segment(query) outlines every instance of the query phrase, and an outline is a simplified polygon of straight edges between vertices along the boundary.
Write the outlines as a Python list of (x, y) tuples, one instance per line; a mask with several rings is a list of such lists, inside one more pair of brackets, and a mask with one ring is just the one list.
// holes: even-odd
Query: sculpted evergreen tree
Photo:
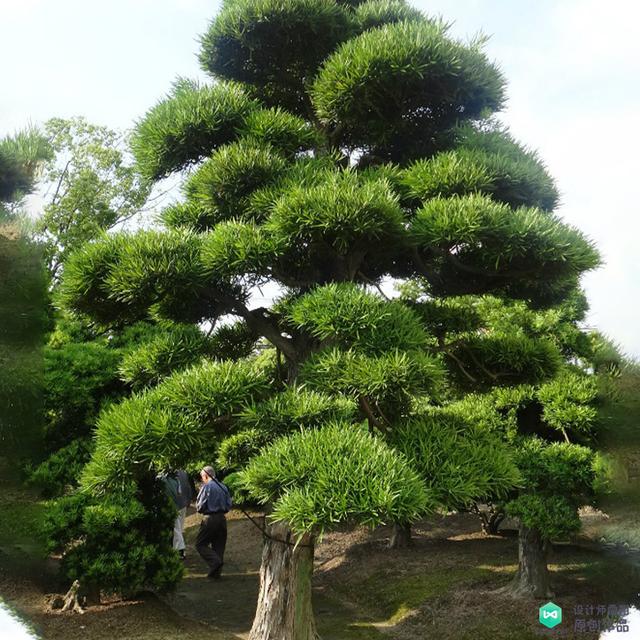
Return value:
[[(64, 304), (102, 325), (113, 326), (150, 317), (193, 323), (240, 322), (221, 344), (220, 358), (206, 360), (107, 410), (98, 421), (96, 451), (83, 476), (84, 489), (100, 494), (131, 488), (152, 470), (213, 456), (238, 471), (235, 483), (270, 511), (270, 529), (263, 555), (259, 601), (251, 640), (315, 638), (310, 584), (314, 543), (319, 533), (342, 522), (407, 524), (434, 509), (457, 507), (495, 492), (503, 494), (522, 481), (510, 448), (486, 420), (449, 405), (466, 394), (459, 380), (472, 362), (480, 374), (498, 364), (501, 380), (490, 377), (485, 385), (538, 383), (555, 374), (562, 358), (552, 342), (476, 331), (463, 358), (442, 338), (458, 321), (443, 305), (438, 321), (428, 320), (424, 308), (388, 298), (378, 289), (385, 279), (418, 280), (433, 309), (453, 296), (489, 294), (539, 307), (560, 302), (575, 289), (581, 274), (599, 263), (591, 243), (552, 214), (558, 195), (540, 160), (489, 120), (504, 102), (504, 78), (482, 51), (482, 41), (457, 42), (443, 25), (400, 1), (338, 2), (331, 0), (235, 0), (226, 2), (202, 38), (201, 63), (215, 81), (206, 87), (182, 79), (138, 124), (132, 143), (141, 171), (154, 180), (193, 166), (184, 186), (185, 200), (163, 211), (163, 230), (113, 235), (84, 247), (67, 262), (61, 292)], [(277, 284), (283, 295), (268, 308), (255, 306), (251, 293), (265, 284)], [(248, 356), (222, 347), (251, 335), (260, 348)], [(426, 475), (435, 462), (453, 474)]]
[[(524, 302), (501, 299), (489, 295), (452, 297), (442, 300), (429, 300), (419, 280), (403, 286), (403, 299), (413, 308), (420, 311), (425, 322), (438, 338), (439, 350), (445, 355), (450, 377), (460, 398), (437, 411), (455, 414), (455, 418), (486, 425), (515, 451), (515, 461), (521, 477), (508, 491), (490, 484), (482, 492), (476, 491), (484, 506), (475, 501), (459, 502), (458, 507), (479, 514), (484, 532), (495, 533), (507, 513), (519, 521), (519, 571), (507, 591), (516, 595), (552, 597), (547, 558), (551, 541), (565, 539), (580, 528), (578, 507), (595, 503), (598, 488), (606, 488), (606, 466), (598, 454), (599, 426), (597, 406), (600, 401), (598, 386), (608, 374), (605, 366), (597, 375), (600, 346), (577, 324), (585, 318), (586, 301), (578, 291), (561, 304), (544, 310), (529, 308)], [(454, 476), (472, 468), (463, 448), (458, 446), (461, 463), (452, 472), (431, 454), (433, 429), (418, 442), (413, 438), (411, 428), (406, 425), (397, 431), (399, 447), (412, 457), (428, 482), (438, 481), (440, 474)], [(493, 451), (487, 449), (487, 460), (498, 462)]]

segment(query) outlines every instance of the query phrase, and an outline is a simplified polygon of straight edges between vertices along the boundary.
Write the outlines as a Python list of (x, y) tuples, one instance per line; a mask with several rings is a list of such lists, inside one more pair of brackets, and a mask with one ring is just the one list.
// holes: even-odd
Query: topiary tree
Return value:
[[(578, 292), (560, 305), (543, 310), (533, 310), (520, 301), (507, 301), (491, 296), (466, 296), (434, 301), (425, 298), (421, 283), (416, 281), (403, 288), (403, 298), (419, 312), (438, 339), (440, 350), (445, 356), (458, 391), (481, 391), (483, 395), (468, 395), (445, 408), (482, 425), (516, 452), (515, 461), (521, 479), (505, 491), (488, 490), (477, 495), (489, 510), (472, 500), (461, 506), (479, 514), (486, 533), (495, 533), (506, 513), (518, 517), (520, 530), (519, 553), (520, 570), (510, 589), (514, 594), (547, 597), (550, 593), (547, 554), (552, 539), (565, 538), (579, 528), (578, 507), (593, 503), (598, 478), (595, 471), (602, 467), (596, 454), (598, 429), (597, 413), (598, 379), (592, 372), (594, 354), (590, 338), (577, 324), (583, 319), (587, 304)], [(428, 471), (427, 478), (437, 477), (439, 463)], [(550, 452), (555, 454), (552, 468), (547, 469)], [(546, 473), (531, 471), (546, 468)]]
[(598, 387), (597, 376), (573, 366), (564, 366), (554, 378), (540, 385), (505, 389), (493, 394), (495, 402), (501, 412), (506, 412), (506, 421), (511, 425), (506, 437), (516, 449), (516, 463), (523, 477), (522, 485), (503, 500), (495, 500), (495, 513), (510, 515), (517, 518), (519, 530), (519, 571), (509, 589), (514, 595), (552, 596), (547, 559), (552, 540), (565, 539), (580, 529), (579, 508), (585, 505), (594, 505), (601, 489), (606, 488), (608, 471), (603, 459), (599, 454)]
[[(449, 403), (443, 407), (425, 407), (393, 431), (392, 440), (396, 448), (405, 453), (425, 482), (430, 495), (441, 511), (462, 511), (475, 509), (478, 502), (500, 501), (507, 498), (514, 487), (521, 485), (523, 481), (512, 452), (505, 442), (500, 416), (481, 396), (468, 395), (464, 400)], [(392, 548), (406, 546), (412, 542), (409, 523), (397, 523), (391, 543)]]
[(72, 581), (77, 581), (81, 589), (75, 593), (71, 589), (69, 595), (79, 604), (84, 601), (91, 605), (99, 602), (101, 592), (121, 594), (129, 598), (144, 589), (152, 588), (161, 592), (170, 590), (182, 576), (184, 569), (182, 561), (172, 548), (170, 532), (175, 518), (175, 507), (168, 501), (162, 485), (149, 475), (137, 484), (122, 485), (120, 492), (98, 497), (80, 492), (67, 495), (56, 501), (46, 515), (43, 528), (49, 551), (63, 553), (61, 572)]
[[(555, 374), (563, 362), (559, 346), (551, 340), (534, 340), (522, 333), (467, 329), (464, 359), (445, 335), (461, 321), (451, 297), (488, 295), (541, 308), (562, 301), (574, 291), (581, 273), (598, 265), (597, 252), (584, 236), (551, 213), (558, 195), (540, 160), (488, 119), (504, 100), (504, 78), (482, 51), (482, 41), (457, 42), (444, 25), (397, 1), (341, 2), (322, 0), (236, 0), (227, 2), (202, 38), (201, 64), (216, 80), (210, 87), (183, 80), (139, 122), (131, 142), (141, 170), (153, 180), (194, 165), (184, 185), (184, 201), (163, 212), (164, 229), (112, 235), (86, 246), (67, 261), (61, 291), (62, 304), (106, 327), (156, 316), (184, 323), (212, 323), (221, 319), (242, 320), (261, 348), (247, 357), (206, 360), (107, 410), (98, 421), (95, 454), (84, 472), (83, 489), (102, 495), (139, 480), (152, 469), (183, 465), (206, 454), (240, 469), (237, 479), (250, 496), (272, 506), (270, 533), (263, 558), (261, 592), (251, 639), (315, 637), (310, 601), (310, 550), (318, 533), (340, 521), (407, 523), (439, 506), (464, 504), (493, 490), (504, 492), (518, 477), (510, 454), (491, 430), (448, 404), (481, 386), (541, 383)], [(434, 450), (445, 468), (461, 460), (451, 446), (468, 452), (458, 490), (440, 474), (428, 487), (406, 464), (429, 474)], [(381, 285), (389, 279), (418, 282), (425, 299), (418, 305), (386, 297)], [(277, 285), (282, 296), (268, 307), (257, 306), (251, 295), (265, 285)], [(304, 558), (288, 541), (304, 543)], [(385, 477), (403, 480), (391, 491)], [(494, 460), (487, 453), (493, 444), (501, 454)], [(325, 452), (326, 464), (313, 451)]]
[(519, 442), (517, 464), (523, 475), (523, 489), (506, 504), (506, 512), (519, 520), (519, 571), (510, 590), (514, 594), (546, 598), (553, 595), (550, 587), (547, 563), (548, 546), (552, 539), (564, 538), (580, 529), (581, 525), (578, 513), (578, 507), (593, 502), (598, 481), (598, 461), (593, 449), (572, 443), (547, 443), (535, 437), (529, 437)]

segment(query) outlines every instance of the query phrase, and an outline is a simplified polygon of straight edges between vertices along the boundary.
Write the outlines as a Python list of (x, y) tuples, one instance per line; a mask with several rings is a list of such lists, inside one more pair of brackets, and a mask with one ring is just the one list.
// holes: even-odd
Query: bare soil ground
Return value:
[[(480, 531), (475, 517), (457, 514), (420, 523), (414, 529), (414, 546), (407, 550), (387, 550), (390, 530), (345, 529), (326, 535), (317, 548), (314, 582), (314, 607), (323, 640), (459, 640), (531, 640), (542, 637), (594, 639), (598, 633), (573, 632), (574, 606), (638, 602), (640, 572), (629, 557), (568, 544), (555, 545), (550, 561), (557, 602), (563, 609), (563, 625), (550, 632), (538, 624), (539, 601), (516, 601), (496, 591), (510, 581), (517, 564), (517, 539), (509, 535), (486, 537)], [(194, 513), (187, 518), (187, 575), (173, 595), (161, 599), (150, 593), (134, 601), (108, 600), (82, 615), (53, 613), (47, 605), (47, 594), (64, 589), (55, 576), (55, 563), (43, 556), (37, 533), (27, 527), (39, 515), (38, 511), (11, 526), (4, 517), (0, 526), (0, 595), (31, 622), (44, 640), (164, 640), (169, 638), (223, 640), (247, 638), (255, 608), (262, 540), (260, 532), (240, 512), (229, 515), (229, 535), (223, 580), (211, 581), (206, 578), (206, 567), (192, 546), (200, 518)], [(39, 507), (35, 497), (4, 482), (0, 487), (0, 516)]]

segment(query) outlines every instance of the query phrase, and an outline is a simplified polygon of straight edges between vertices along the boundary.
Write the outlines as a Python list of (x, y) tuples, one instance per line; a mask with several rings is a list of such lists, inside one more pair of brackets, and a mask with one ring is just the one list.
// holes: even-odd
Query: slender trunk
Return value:
[(97, 585), (93, 584), (87, 584), (82, 586), (80, 592), (85, 606), (95, 606), (101, 604), (101, 594), (100, 589)]
[(393, 549), (403, 548), (407, 548), (412, 545), (411, 528), (411, 524), (406, 524), (394, 523), (392, 535), (390, 540), (389, 547)]
[(500, 525), (504, 519), (505, 515), (502, 513), (493, 511), (489, 514), (485, 520), (483, 520), (483, 526), (482, 524), (483, 532), (487, 535), (496, 535), (499, 533), (499, 529)]
[(553, 596), (549, 584), (549, 576), (547, 564), (548, 543), (542, 537), (539, 531), (525, 527), (521, 524), (519, 528), (519, 570), (510, 589), (513, 595), (522, 597), (549, 598)]
[(273, 539), (265, 537), (260, 574), (260, 590), (255, 618), (248, 640), (318, 640), (311, 598), (311, 579), (313, 570), (314, 544), (313, 536), (305, 535), (295, 547), (296, 538), (292, 532), (285, 524), (277, 523), (269, 526), (267, 532)]

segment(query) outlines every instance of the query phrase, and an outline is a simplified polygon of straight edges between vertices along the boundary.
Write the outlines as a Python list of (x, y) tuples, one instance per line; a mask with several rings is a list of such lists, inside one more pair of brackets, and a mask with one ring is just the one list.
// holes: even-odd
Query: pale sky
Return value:
[[(486, 51), (502, 67), (509, 84), (509, 101), (501, 117), (518, 139), (539, 150), (562, 191), (562, 204), (557, 213), (595, 240), (606, 264), (583, 280), (591, 306), (589, 325), (598, 327), (621, 345), (626, 353), (640, 358), (640, 300), (640, 268), (634, 247), (640, 236), (637, 194), (640, 181), (637, 151), (640, 147), (640, 38), (638, 34), (640, 6), (631, 0), (428, 0), (417, 0), (412, 3), (424, 11), (454, 21), (453, 32), (457, 37), (471, 36), (479, 30), (492, 36)], [(163, 95), (177, 75), (205, 79), (197, 64), (198, 38), (218, 9), (219, 2), (200, 0), (111, 0), (102, 3), (85, 0), (0, 0), (0, 58), (2, 62), (3, 95), (0, 101), (0, 136), (16, 129), (54, 117), (84, 116), (90, 121), (116, 128), (127, 128)]]

